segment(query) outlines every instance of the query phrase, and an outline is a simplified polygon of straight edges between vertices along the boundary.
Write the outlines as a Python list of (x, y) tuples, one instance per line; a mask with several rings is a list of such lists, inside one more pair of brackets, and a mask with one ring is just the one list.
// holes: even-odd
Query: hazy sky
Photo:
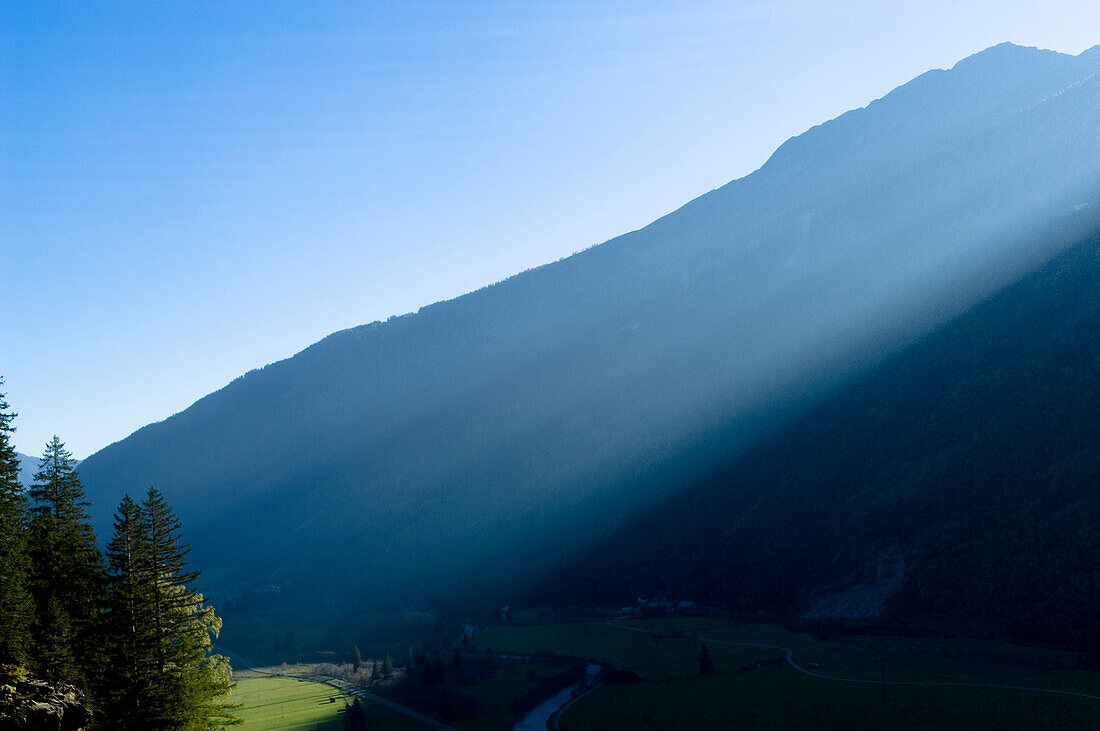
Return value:
[(785, 139), (850, 108), (861, 106), (929, 68), (942, 67), (1003, 40), (1076, 53), (1100, 42), (1100, 5), (1093, 1), (769, 2), (405, 2), (388, 3), (58, 3), (4, 1), (0, 13), (0, 366), (17, 420), (16, 448), (35, 455), (56, 431), (81, 458), (151, 421), (163, 419), (248, 370), (291, 355), (332, 331), (416, 310), (641, 226), (698, 195), (753, 170)]

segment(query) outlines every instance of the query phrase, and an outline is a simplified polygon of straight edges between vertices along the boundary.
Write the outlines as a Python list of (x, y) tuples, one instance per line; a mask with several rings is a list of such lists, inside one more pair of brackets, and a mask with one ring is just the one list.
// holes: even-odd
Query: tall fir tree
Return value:
[(107, 658), (102, 696), (105, 714), (114, 728), (125, 731), (148, 728), (152, 706), (149, 700), (156, 680), (155, 634), (153, 624), (154, 571), (149, 552), (149, 540), (142, 513), (138, 505), (127, 494), (122, 501), (115, 516), (113, 536), (107, 548), (108, 574), (106, 644)]
[(178, 628), (173, 623), (177, 609), (186, 608), (193, 600), (193, 596), (171, 591), (171, 587), (178, 585), (195, 585), (200, 573), (187, 570), (186, 557), (191, 548), (180, 540), (180, 522), (161, 493), (154, 488), (150, 488), (140, 508), (147, 539), (150, 560), (155, 568), (156, 591), (153, 596), (153, 619), (157, 633), (161, 640), (156, 649), (158, 670), (162, 671), (171, 658), (173, 647), (177, 639), (175, 633)]
[(231, 687), (229, 661), (211, 650), (222, 623), (193, 586), (200, 574), (186, 569), (187, 546), (180, 541), (180, 523), (159, 491), (151, 488), (140, 507), (127, 495), (116, 512), (113, 535), (107, 550), (109, 578), (108, 593), (108, 649), (104, 698), (106, 723), (118, 731), (216, 729), (239, 723), (230, 713), (234, 706), (227, 701)]
[(96, 675), (101, 662), (102, 638), (101, 626), (105, 575), (101, 556), (86, 508), (88, 504), (76, 472), (72, 455), (55, 435), (47, 445), (29, 494), (34, 502), (29, 530), (29, 554), (31, 561), (31, 592), (36, 608), (36, 621), (33, 633), (38, 672), (47, 678), (64, 680), (86, 687), (88, 678)]
[[(0, 664), (24, 664), (28, 661), (31, 642), (30, 632), (33, 613), (33, 606), (27, 584), (29, 567), (26, 551), (27, 527), (27, 502), (19, 477), (19, 464), (11, 437), (15, 430), (13, 423), (16, 414), (11, 412), (4, 393), (0, 392)], [(0, 388), (4, 379), (0, 378)]]
[(188, 570), (186, 558), (190, 548), (181, 541), (179, 521), (162, 495), (151, 487), (140, 507), (149, 561), (152, 569), (150, 609), (151, 641), (151, 660), (158, 676), (149, 694), (153, 727), (169, 729), (215, 729), (240, 722), (231, 715), (233, 706), (227, 699), (232, 686), (228, 658), (213, 653), (213, 642), (220, 632), (221, 624), (213, 609), (193, 587), (199, 576), (198, 572)]
[(106, 723), (120, 731), (200, 729), (215, 729), (239, 723), (232, 715), (228, 696), (231, 686), (228, 659), (212, 653), (212, 644), (222, 624), (193, 586), (200, 574), (187, 570), (186, 557), (189, 548), (180, 541), (180, 523), (161, 494), (151, 488), (140, 507), (127, 495), (115, 515), (114, 531), (107, 553), (109, 571), (107, 680), (104, 694)]
[(713, 661), (709, 652), (709, 650), (705, 642), (700, 642), (700, 649), (698, 657), (699, 671), (701, 675), (711, 675), (714, 671)]

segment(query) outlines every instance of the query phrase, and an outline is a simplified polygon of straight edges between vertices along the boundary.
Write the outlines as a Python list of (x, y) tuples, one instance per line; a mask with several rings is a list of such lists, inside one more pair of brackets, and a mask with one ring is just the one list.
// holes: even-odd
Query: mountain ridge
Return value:
[[(155, 484), (168, 495), (195, 536), (196, 558), (219, 578), (291, 585), (303, 580), (301, 552), (320, 556), (341, 546), (362, 556), (357, 581), (400, 597), (395, 575), (440, 594), (467, 580), (461, 569), (507, 554), (511, 572), (542, 570), (571, 549), (553, 545), (557, 531), (578, 521), (598, 522), (577, 539), (584, 542), (655, 504), (669, 491), (668, 470), (706, 470), (692, 445), (723, 425), (738, 423), (741, 431), (715, 450), (739, 450), (826, 390), (855, 375), (1076, 240), (1096, 219), (1100, 156), (1092, 133), (1100, 119), (1100, 101), (1088, 56), (1041, 56), (1043, 62), (985, 96), (973, 94), (975, 65), (922, 77), (870, 104), (789, 140), (757, 171), (705, 194), (641, 229), (458, 298), (420, 308), (417, 314), (336, 332), (295, 355), (235, 380), (187, 409), (91, 456), (80, 469), (103, 527), (120, 494)], [(313, 571), (313, 581), (334, 581), (340, 572)], [(218, 555), (234, 555), (235, 568), (216, 564)]]
[(1024, 46), (1006, 41), (971, 55), (955, 64), (951, 69), (932, 69), (862, 107), (850, 110), (834, 118), (814, 126), (782, 143), (756, 171), (706, 192), (643, 227), (621, 234), (601, 243), (595, 244), (562, 259), (536, 266), (513, 275), (500, 282), (485, 285), (469, 292), (422, 306), (413, 312), (390, 316), (385, 320), (378, 320), (334, 331), (315, 342), (288, 356), (247, 371), (220, 388), (198, 399), (186, 408), (142, 427), (128, 435), (103, 447), (99, 452), (112, 447), (142, 429), (167, 421), (203, 400), (218, 393), (244, 378), (294, 358), (323, 344), (331, 339), (368, 332), (404, 318), (418, 316), (427, 311), (473, 296), (509, 281), (554, 266), (560, 262), (655, 226), (715, 193), (746, 179), (766, 166), (778, 164), (789, 146), (800, 144), (799, 141), (848, 117), (865, 111), (902, 92), (930, 75), (945, 74), (971, 63), (996, 56), (1003, 51), (1011, 51), (1014, 55), (1033, 53), (1067, 59), (1100, 56), (1100, 43), (1076, 56), (1030, 46)]

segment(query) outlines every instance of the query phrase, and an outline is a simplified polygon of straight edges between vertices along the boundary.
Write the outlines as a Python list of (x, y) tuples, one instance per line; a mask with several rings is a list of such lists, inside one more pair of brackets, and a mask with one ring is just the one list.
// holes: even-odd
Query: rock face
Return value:
[(85, 703), (84, 692), (77, 687), (63, 683), (52, 683), (27, 676), (25, 669), (5, 667), (0, 677), (0, 728), (34, 731), (78, 731), (86, 727), (91, 719), (92, 713)]
[(886, 612), (888, 602), (895, 597), (904, 586), (907, 578), (905, 558), (900, 558), (892, 561), (887, 557), (880, 560), (875, 569), (875, 576), (856, 580), (841, 588), (828, 587), (813, 599), (810, 611), (805, 615), (811, 619), (871, 619), (881, 616)]

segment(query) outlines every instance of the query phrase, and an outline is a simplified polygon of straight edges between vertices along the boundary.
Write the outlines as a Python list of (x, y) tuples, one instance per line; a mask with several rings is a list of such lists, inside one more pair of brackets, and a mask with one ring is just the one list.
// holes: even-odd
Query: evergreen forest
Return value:
[(56, 435), (46, 446), (30, 489), (24, 490), (12, 441), (14, 413), (0, 392), (0, 618), (0, 728), (36, 728), (137, 730), (214, 729), (236, 724), (227, 698), (231, 688), (229, 660), (211, 651), (222, 622), (195, 587), (199, 574), (188, 569), (189, 546), (182, 542), (180, 522), (161, 493), (152, 487), (137, 500), (124, 496), (114, 516), (114, 530), (104, 553), (99, 550), (85, 495), (70, 452)]

